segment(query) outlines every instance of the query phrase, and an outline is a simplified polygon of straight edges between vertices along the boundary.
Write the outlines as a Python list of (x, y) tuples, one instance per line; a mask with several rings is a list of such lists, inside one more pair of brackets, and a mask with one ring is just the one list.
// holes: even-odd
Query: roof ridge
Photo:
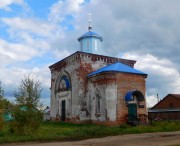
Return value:
[(168, 94), (171, 95), (176, 98), (180, 99), (180, 94)]
[(176, 95), (180, 96), (180, 94), (173, 94), (169, 93), (172, 95)]
[(103, 67), (87, 75), (88, 76), (90, 76), (104, 72), (113, 72), (111, 71), (117, 72), (121, 72), (128, 73), (137, 74), (146, 75), (146, 76), (148, 75), (138, 70), (131, 67), (120, 62), (116, 62), (116, 63), (111, 64)]

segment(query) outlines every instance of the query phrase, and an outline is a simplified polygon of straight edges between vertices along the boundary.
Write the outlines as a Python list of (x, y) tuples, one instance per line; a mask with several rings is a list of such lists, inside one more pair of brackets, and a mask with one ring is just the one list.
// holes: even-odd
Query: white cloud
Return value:
[(56, 58), (58, 58), (60, 60), (70, 55), (71, 55), (69, 51), (65, 50), (56, 50), (56, 54), (55, 52), (56, 56)]
[(151, 107), (155, 105), (155, 103), (156, 105), (158, 101), (157, 100), (157, 96), (155, 95), (148, 96), (148, 94), (146, 97), (147, 107)]
[(52, 33), (51, 32), (55, 30), (56, 28), (55, 26), (51, 24), (41, 20), (38, 20), (34, 18), (33, 19), (29, 18), (13, 17), (15, 18), (1, 18), (1, 21), (10, 27), (10, 28), (14, 30), (25, 31), (36, 34), (37, 35), (44, 36), (48, 36)]
[[(48, 51), (46, 50), (50, 49), (50, 45), (48, 41), (47, 42), (47, 38), (48, 40), (52, 40), (51, 39), (47, 37), (48, 38), (39, 37), (35, 37), (32, 35), (28, 33), (23, 31), (24, 32), (20, 32), (15, 35), (20, 37), (18, 38), (21, 38), (24, 42), (25, 43), (30, 46), (34, 48), (40, 48), (37, 50), (43, 50)], [(51, 37), (52, 33), (51, 35), (48, 36)], [(39, 52), (38, 52), (38, 53), (42, 54)], [(34, 45), (35, 44), (37, 45)]]
[(123, 57), (124, 58), (130, 59), (137, 60), (137, 63), (135, 64), (135, 68), (140, 70), (148, 74), (147, 81), (146, 79), (147, 87), (147, 102), (148, 106), (152, 106), (157, 102), (156, 98), (156, 94), (158, 93), (160, 98), (162, 98), (166, 96), (166, 95), (170, 93), (174, 93), (178, 94), (180, 90), (180, 74), (176, 68), (176, 65), (172, 62), (167, 59), (158, 59), (158, 58), (154, 56), (149, 54), (143, 55), (136, 54), (132, 53), (125, 53)]
[(149, 72), (153, 75), (164, 75), (166, 77), (172, 76), (173, 74), (176, 75), (174, 74), (179, 74), (177, 70), (175, 68), (175, 64), (173, 64), (170, 60), (166, 59), (158, 59), (158, 58), (154, 56), (149, 54), (143, 55), (127, 53), (126, 53), (122, 56), (125, 58), (133, 59), (138, 60), (138, 61), (135, 66), (136, 66), (140, 69), (145, 70), (148, 72)]
[(74, 16), (80, 12), (81, 11), (81, 7), (84, 2), (84, 0), (67, 0), (65, 1), (59, 0), (57, 3), (53, 4), (51, 8), (50, 9), (49, 20), (55, 22), (61, 22), (65, 20), (63, 19), (67, 19), (64, 17), (67, 17), (69, 15)]
[(31, 47), (21, 44), (15, 43), (10, 43), (2, 39), (0, 39), (0, 51), (1, 61), (0, 66), (5, 66), (9, 64), (9, 63), (21, 61), (25, 61), (31, 58), (38, 53), (36, 50)]
[(36, 19), (37, 18), (27, 18), (15, 17), (13, 18), (1, 18), (2, 23), (6, 24), (8, 27), (7, 31), (9, 35), (10, 41), (8, 41), (4, 40), (0, 38), (0, 51), (2, 61), (1, 61), (0, 65), (4, 64), (6, 65), (13, 62), (15, 63), (21, 61), (27, 61), (37, 56), (41, 56), (46, 53), (48, 52), (51, 47), (51, 41), (56, 37), (56, 33), (58, 33), (58, 29), (55, 24), (50, 24), (49, 22)]
[(3, 9), (7, 11), (11, 11), (11, 7), (10, 9), (9, 5), (14, 4), (22, 5), (23, 6), (24, 5), (24, 1), (22, 0), (0, 0), (0, 9)]

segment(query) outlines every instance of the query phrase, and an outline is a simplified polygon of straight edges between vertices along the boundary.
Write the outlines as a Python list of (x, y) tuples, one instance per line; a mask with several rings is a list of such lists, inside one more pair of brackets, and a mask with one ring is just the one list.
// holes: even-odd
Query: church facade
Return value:
[(67, 121), (77, 123), (85, 122), (102, 123), (112, 125), (122, 124), (137, 118), (144, 120), (145, 123), (148, 120), (142, 117), (147, 116), (147, 113), (145, 96), (146, 90), (146, 82), (147, 74), (144, 73), (133, 68), (136, 61), (95, 54), (96, 50), (101, 48), (102, 37), (93, 31), (89, 27), (89, 31), (83, 35), (78, 39), (80, 46), (81, 51), (78, 51), (73, 54), (54, 64), (49, 67), (51, 71), (51, 109), (50, 113), (52, 121), (53, 120)]

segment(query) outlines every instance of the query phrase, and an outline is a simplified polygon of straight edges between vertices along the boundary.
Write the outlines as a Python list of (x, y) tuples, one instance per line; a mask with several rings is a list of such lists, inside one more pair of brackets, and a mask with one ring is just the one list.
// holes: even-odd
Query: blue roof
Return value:
[(125, 98), (125, 100), (126, 102), (134, 100), (134, 96), (136, 96), (137, 100), (140, 101), (144, 101), (144, 99), (145, 99), (143, 94), (139, 91), (137, 90), (133, 90), (135, 91), (130, 91), (126, 93)]
[(111, 64), (97, 70), (96, 71), (89, 74), (86, 76), (93, 76), (93, 75), (105, 72), (122, 72), (135, 74), (148, 75), (144, 73), (131, 67), (119, 62), (116, 63), (112, 64)]
[(89, 31), (87, 32), (78, 38), (78, 42), (79, 41), (83, 38), (90, 37), (94, 37), (99, 38), (102, 42), (103, 39), (100, 35), (95, 32), (91, 31)]
[(133, 99), (133, 92), (135, 91), (130, 91), (126, 93), (125, 98), (126, 103), (128, 101), (132, 101)]

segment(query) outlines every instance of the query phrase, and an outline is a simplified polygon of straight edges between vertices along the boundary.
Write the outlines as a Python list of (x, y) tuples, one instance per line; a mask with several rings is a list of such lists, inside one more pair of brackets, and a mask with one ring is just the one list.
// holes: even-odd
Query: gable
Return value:
[(157, 104), (150, 109), (167, 109), (176, 108), (180, 108), (180, 97), (179, 99), (180, 95), (176, 94), (169, 94), (165, 97), (159, 102)]

